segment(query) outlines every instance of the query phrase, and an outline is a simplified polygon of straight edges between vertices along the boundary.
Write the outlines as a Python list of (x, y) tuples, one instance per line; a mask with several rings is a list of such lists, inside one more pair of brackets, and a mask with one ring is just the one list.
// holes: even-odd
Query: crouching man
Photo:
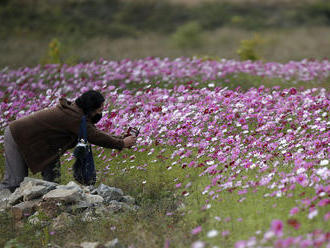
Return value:
[(51, 108), (47, 108), (12, 122), (5, 129), (4, 138), (5, 160), (5, 170), (3, 182), (0, 185), (0, 189), (8, 189), (12, 192), (16, 189), (28, 174), (28, 168), (34, 174), (40, 171), (44, 180), (55, 182), (60, 178), (59, 158), (67, 150), (75, 147), (77, 143), (81, 120), (83, 115), (87, 115), (87, 134), (89, 143), (106, 148), (118, 149), (119, 150), (133, 146), (136, 142), (136, 136), (130, 136), (123, 138), (116, 137), (97, 129), (95, 125), (102, 117), (102, 111), (104, 107), (104, 98), (100, 92), (91, 90), (84, 93), (73, 102), (61, 98), (58, 105)]

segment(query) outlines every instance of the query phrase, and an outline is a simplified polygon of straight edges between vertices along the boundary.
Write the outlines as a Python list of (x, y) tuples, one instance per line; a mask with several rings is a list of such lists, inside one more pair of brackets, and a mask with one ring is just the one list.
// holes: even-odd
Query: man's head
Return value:
[(83, 110), (84, 114), (88, 116), (91, 120), (93, 123), (97, 123), (102, 117), (102, 111), (104, 106), (104, 102), (105, 100), (101, 93), (97, 91), (91, 90), (84, 93), (74, 101), (77, 105), (79, 107)]

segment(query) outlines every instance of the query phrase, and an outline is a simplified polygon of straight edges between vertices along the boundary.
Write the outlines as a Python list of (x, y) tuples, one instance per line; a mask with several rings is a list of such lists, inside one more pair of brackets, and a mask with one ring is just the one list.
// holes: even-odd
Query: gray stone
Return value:
[(34, 214), (29, 217), (28, 218), (27, 222), (30, 224), (35, 225), (47, 226), (48, 224), (48, 222), (44, 220), (41, 220), (40, 214), (37, 210)]
[(119, 202), (114, 200), (110, 202), (108, 206), (107, 204), (107, 208), (110, 212), (115, 213), (127, 211), (135, 211), (137, 210), (133, 207), (123, 202)]
[(87, 210), (83, 212), (82, 217), (82, 221), (87, 222), (91, 222), (96, 221), (99, 219), (96, 217), (95, 210), (93, 209), (87, 209)]
[(9, 203), (7, 204), (14, 205), (22, 201), (23, 201), (23, 195), (20, 188), (17, 188), (10, 196), (8, 202)]
[(64, 185), (59, 185), (55, 188), (59, 189), (68, 190), (73, 190), (81, 192), (83, 192), (82, 188), (76, 183), (72, 181), (71, 180), (68, 184)]
[(106, 202), (111, 202), (109, 201), (115, 200), (119, 201), (122, 197), (123, 195), (123, 191), (120, 189), (113, 187), (112, 187), (102, 184), (101, 183), (97, 189), (97, 191), (98, 195), (102, 196)]
[(11, 194), (10, 190), (6, 189), (2, 189), (1, 191), (0, 189), (0, 209), (6, 209), (8, 206), (9, 198)]
[(66, 211), (72, 214), (78, 214), (83, 212), (87, 209), (93, 207), (93, 204), (90, 204), (84, 201), (81, 201), (77, 203), (69, 206), (66, 209)]
[(32, 224), (33, 225), (37, 225), (41, 223), (41, 221), (39, 217), (39, 213), (37, 210), (34, 214), (28, 217), (28, 223)]
[(22, 202), (12, 207), (11, 211), (15, 220), (20, 220), (25, 217), (27, 217), (33, 214), (33, 213), (40, 202), (42, 200), (32, 200), (34, 201), (30, 201)]
[(20, 185), (20, 188), (25, 187), (26, 184), (30, 183), (34, 186), (45, 186), (51, 188), (55, 189), (54, 188), (59, 184), (56, 183), (43, 180), (34, 178), (26, 177), (25, 177), (23, 181)]
[(80, 247), (85, 248), (96, 248), (100, 247), (100, 243), (98, 242), (84, 242), (80, 244)]
[(53, 222), (51, 226), (53, 230), (59, 230), (71, 224), (73, 220), (73, 216), (68, 213), (64, 212), (63, 212), (53, 220)]
[(40, 185), (35, 185), (37, 186), (32, 186), (31, 188), (23, 190), (22, 195), (23, 193), (23, 201), (27, 201), (38, 198), (42, 197), (45, 194), (49, 192), (50, 188), (46, 186)]
[(126, 246), (120, 243), (118, 239), (117, 238), (113, 240), (108, 242), (103, 246), (106, 248), (126, 248)]
[(60, 246), (52, 243), (48, 243), (50, 244), (47, 244), (47, 248), (63, 248)]
[[(9, 198), (9, 202), (7, 202), (11, 205), (14, 205), (24, 200), (24, 195), (27, 195), (26, 200), (29, 200), (37, 197), (38, 194), (43, 193), (44, 194), (55, 188), (57, 184), (55, 183), (49, 182), (42, 180), (33, 178), (25, 177), (19, 188), (17, 188), (14, 192)], [(41, 195), (38, 196), (42, 196), (42, 194)]]
[(131, 197), (133, 196), (125, 195), (127, 196), (123, 196), (120, 201), (126, 203), (130, 205), (134, 205), (136, 202), (135, 198)]
[(111, 214), (111, 213), (107, 207), (108, 206), (102, 205), (98, 205), (100, 206), (95, 207), (94, 211), (94, 215), (100, 217), (105, 217), (110, 214)]
[(91, 205), (101, 203), (105, 200), (104, 199), (103, 197), (99, 195), (85, 194), (83, 196), (84, 200), (86, 203)]
[(79, 202), (82, 198), (81, 194), (80, 193), (77, 189), (63, 189), (57, 188), (47, 193), (47, 194), (43, 196), (43, 198), (45, 201), (50, 200), (58, 202), (71, 203), (75, 203)]

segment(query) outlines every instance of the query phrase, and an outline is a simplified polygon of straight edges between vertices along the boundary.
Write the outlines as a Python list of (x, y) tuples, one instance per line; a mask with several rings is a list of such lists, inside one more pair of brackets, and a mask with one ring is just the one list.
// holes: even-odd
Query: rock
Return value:
[(40, 200), (36, 200), (32, 201), (28, 201), (20, 203), (12, 207), (11, 211), (15, 220), (20, 220), (25, 217), (29, 216), (33, 213), (40, 202)]
[(41, 223), (41, 221), (39, 217), (39, 213), (37, 210), (34, 214), (29, 217), (28, 218), (28, 223), (32, 224), (33, 225), (37, 225)]
[(58, 202), (71, 203), (75, 203), (79, 202), (82, 198), (82, 197), (78, 189), (64, 189), (58, 188), (48, 192), (45, 196), (44, 194), (43, 198), (45, 201), (52, 200)]
[(44, 214), (49, 218), (54, 218), (64, 211), (66, 208), (66, 206), (56, 200), (52, 199), (47, 199), (47, 201), (41, 201), (38, 207), (38, 211), (42, 212)]
[(96, 217), (94, 209), (87, 209), (87, 210), (83, 212), (82, 219), (82, 221), (87, 222), (92, 222), (98, 220), (98, 218)]
[(68, 184), (64, 185), (59, 185), (56, 187), (57, 189), (70, 190), (75, 190), (81, 192), (79, 193), (83, 192), (83, 189), (76, 183), (72, 181), (71, 180)]
[(120, 201), (126, 203), (130, 205), (134, 205), (136, 202), (135, 198), (132, 197), (128, 195), (124, 196), (123, 196)]
[(101, 246), (99, 242), (84, 242), (80, 244), (80, 247), (85, 248), (98, 248), (103, 247), (105, 246)]
[(136, 209), (127, 204), (123, 202), (119, 202), (114, 200), (112, 201), (111, 201), (107, 207), (108, 210), (113, 213), (128, 211), (136, 211)]
[(97, 206), (94, 211), (94, 215), (95, 215), (102, 218), (102, 217), (106, 217), (107, 215), (111, 214), (111, 213), (107, 207), (108, 206), (102, 205), (98, 206)]
[(27, 201), (41, 197), (45, 194), (50, 190), (47, 186), (39, 185), (35, 185), (37, 186), (33, 186), (29, 189), (26, 189), (22, 192), (23, 196), (23, 201)]
[(126, 246), (125, 246), (119, 242), (119, 241), (117, 238), (113, 240), (108, 242), (103, 246), (106, 248), (126, 248)]
[(102, 196), (106, 202), (111, 202), (109, 201), (115, 200), (119, 201), (122, 197), (123, 195), (123, 191), (120, 189), (113, 187), (108, 186), (103, 184), (100, 184), (98, 188), (96, 190), (98, 195)]
[(88, 204), (92, 205), (94, 204), (101, 203), (105, 200), (104, 199), (102, 196), (89, 194), (84, 194), (84, 201)]
[(87, 209), (93, 207), (93, 204), (90, 204), (86, 202), (82, 201), (76, 204), (71, 205), (66, 208), (66, 211), (72, 214), (78, 214), (83, 212)]
[(71, 242), (68, 243), (64, 245), (66, 246), (63, 247), (68, 248), (80, 248), (82, 247), (78, 244)]
[(52, 243), (48, 243), (50, 244), (47, 244), (47, 248), (63, 248), (58, 245)]
[[(11, 205), (14, 205), (21, 201), (23, 201), (24, 195), (27, 195), (26, 200), (29, 200), (34, 198), (38, 196), (37, 195), (41, 193), (40, 190), (44, 194), (51, 190), (55, 188), (57, 184), (55, 183), (49, 182), (42, 180), (33, 178), (25, 177), (19, 188), (17, 188), (14, 192), (9, 198), (9, 202), (7, 202)], [(36, 187), (39, 186), (41, 187)]]
[(27, 222), (33, 225), (37, 225), (46, 226), (48, 225), (48, 222), (43, 220), (41, 220), (40, 214), (37, 210), (34, 214), (29, 217), (28, 218)]
[(2, 209), (6, 209), (8, 206), (9, 198), (11, 194), (10, 190), (6, 189), (2, 189), (1, 191), (0, 189), (0, 210)]
[[(29, 215), (28, 222), (34, 225), (38, 224), (45, 225), (49, 225), (49, 220), (43, 217), (47, 217), (53, 220), (52, 228), (57, 229), (64, 227), (71, 218), (71, 214), (75, 215), (79, 214), (83, 221), (94, 221), (105, 216), (108, 216), (118, 212), (129, 211), (136, 211), (139, 207), (134, 205), (136, 201), (132, 196), (124, 195), (121, 189), (101, 184), (97, 187), (93, 186), (81, 186), (72, 181), (65, 185), (60, 185), (42, 180), (26, 177), (19, 187), (12, 195), (9, 190), (0, 190), (0, 210), (12, 206), (11, 209), (13, 215), (16, 220), (15, 224), (25, 217)], [(39, 213), (43, 213), (41, 219)], [(39, 211), (34, 214), (35, 210)]]
[(25, 187), (26, 184), (30, 183), (34, 186), (45, 186), (50, 188), (55, 189), (55, 188), (58, 184), (56, 183), (43, 180), (34, 178), (27, 177), (26, 176), (21, 184), (20, 183), (20, 188)]
[(57, 230), (61, 229), (70, 224), (73, 220), (73, 216), (68, 213), (64, 212), (63, 212), (53, 220), (53, 222), (51, 226), (53, 230)]
[(10, 195), (9, 199), (8, 204), (13, 205), (14, 205), (22, 201), (23, 199), (23, 195), (20, 188), (18, 188)]

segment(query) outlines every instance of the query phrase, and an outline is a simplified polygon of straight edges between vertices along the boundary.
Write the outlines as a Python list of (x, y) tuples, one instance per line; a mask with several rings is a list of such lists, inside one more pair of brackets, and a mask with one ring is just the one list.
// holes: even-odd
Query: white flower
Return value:
[(213, 165), (214, 163), (214, 161), (207, 161), (206, 164), (209, 165)]
[(274, 232), (272, 231), (267, 231), (264, 235), (264, 239), (269, 240), (267, 239), (271, 239), (274, 235)]
[(304, 168), (299, 168), (296, 173), (299, 174), (303, 173), (307, 170)]
[(325, 160), (327, 159), (320, 161), (320, 165), (323, 166), (328, 165), (329, 164), (329, 160)]
[(321, 168), (316, 171), (316, 174), (320, 176), (323, 180), (326, 180), (330, 175), (330, 171), (325, 167)]
[(193, 243), (191, 247), (192, 248), (204, 248), (205, 247), (205, 243), (201, 241), (197, 241)]
[(327, 194), (324, 192), (322, 192), (318, 195), (321, 197), (325, 196)]
[(217, 236), (218, 235), (218, 231), (213, 229), (214, 230), (212, 230), (207, 233), (207, 237), (212, 238)]
[(316, 216), (318, 215), (318, 210), (316, 209), (314, 210), (308, 214), (308, 218), (311, 219), (312, 219)]
[(214, 83), (210, 83), (209, 82), (208, 87), (212, 88), (216, 86), (215, 85)]
[(219, 216), (215, 216), (214, 219), (218, 221), (221, 221), (221, 218)]

